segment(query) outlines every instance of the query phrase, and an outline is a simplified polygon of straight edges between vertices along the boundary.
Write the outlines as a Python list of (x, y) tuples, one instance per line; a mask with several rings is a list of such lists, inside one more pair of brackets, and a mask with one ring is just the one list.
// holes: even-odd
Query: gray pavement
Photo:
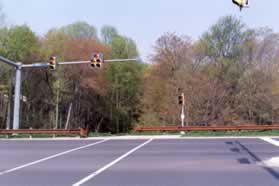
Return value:
[[(125, 141), (108, 141), (104, 143), (84, 149), (67, 154), (44, 162), (7, 174), (0, 176), (0, 185), (23, 186), (36, 186), (40, 185), (45, 186), (61, 186), (72, 185), (76, 181), (83, 178), (84, 176), (106, 164), (142, 142), (141, 140)], [(78, 141), (72, 142), (74, 141), (65, 141), (63, 142), (67, 147), (67, 143), (79, 143)], [(23, 156), (18, 156), (18, 158), (26, 159), (25, 155), (21, 155)], [(92, 143), (95, 141), (90, 141), (88, 143)], [(36, 154), (35, 148), (33, 153)], [(39, 153), (40, 149), (36, 149)], [(63, 149), (59, 150), (63, 152)]]
[(0, 141), (0, 172), (15, 167), (19, 166), (25, 163), (39, 159), (70, 149), (85, 145), (93, 142), (90, 141), (77, 141), (73, 143), (72, 143), (68, 141), (41, 141), (21, 140), (23, 141), (17, 140), (16, 141), (10, 140), (4, 140)]
[[(279, 186), (279, 168), (266, 166), (260, 162), (275, 157), (279, 157), (279, 147), (276, 146), (257, 138), (251, 139), (224, 138), (222, 139), (155, 139), (117, 162), (87, 181), (81, 185), (88, 186), (202, 186)], [(51, 141), (0, 141), (0, 186), (71, 186), (89, 175), (98, 171), (119, 157), (147, 141), (146, 139), (136, 140), (125, 140), (109, 140), (99, 144), (80, 149), (16, 170), (12, 172), (1, 175), (1, 172), (62, 152), (75, 148), (98, 142), (99, 140), (73, 140)]]

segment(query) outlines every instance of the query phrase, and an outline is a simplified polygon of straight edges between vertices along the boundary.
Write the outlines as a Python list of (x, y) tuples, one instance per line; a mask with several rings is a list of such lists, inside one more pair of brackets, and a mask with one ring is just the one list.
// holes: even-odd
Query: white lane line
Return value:
[(118, 158), (114, 160), (108, 164), (96, 171), (84, 178), (79, 181), (78, 182), (73, 184), (72, 186), (79, 186), (83, 184), (91, 179), (95, 177), (104, 171), (117, 163), (131, 154), (144, 146), (151, 142), (154, 139), (149, 139), (149, 140), (141, 144), (128, 152), (124, 154)]
[(48, 157), (37, 160), (23, 165), (10, 169), (0, 172), (0, 176), (22, 169), (39, 163), (55, 158), (72, 152), (87, 148), (94, 146), (98, 144), (104, 143), (104, 142), (109, 140), (110, 139), (107, 139), (103, 140), (93, 143), (87, 145), (72, 149), (53, 155), (49, 156)]
[(279, 157), (274, 157), (267, 159), (263, 161), (262, 160), (262, 164), (270, 167), (277, 167), (278, 169), (279, 165)]
[(259, 138), (262, 140), (272, 144), (279, 147), (279, 141), (271, 139), (272, 138), (266, 137), (261, 137), (263, 138)]
[[(279, 157), (272, 157), (270, 158), (265, 160), (261, 162), (264, 165), (270, 167), (279, 167)], [(259, 138), (264, 141), (272, 144), (278, 147), (279, 147), (279, 141), (273, 139), (269, 137), (261, 137), (263, 138)]]

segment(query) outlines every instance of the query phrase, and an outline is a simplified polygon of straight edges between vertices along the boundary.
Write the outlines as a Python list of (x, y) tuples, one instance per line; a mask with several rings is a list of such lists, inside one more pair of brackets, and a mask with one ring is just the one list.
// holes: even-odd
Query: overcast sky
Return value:
[(39, 35), (45, 34), (50, 28), (57, 27), (79, 21), (85, 21), (95, 26), (99, 29), (104, 25), (112, 25), (116, 27), (120, 33), (130, 37), (136, 41), (143, 59), (152, 52), (152, 47), (158, 37), (167, 32), (174, 32), (180, 35), (187, 35), (196, 40), (205, 31), (221, 17), (227, 15), (234, 15), (242, 19), (250, 27), (262, 27), (266, 26), (272, 28), (274, 31), (279, 32), (279, 0), (250, 0), (250, 8), (240, 12), (238, 8), (232, 4), (231, 0), (171, 0), (76, 0), (0, 0), (1, 2), (9, 24), (27, 24)]

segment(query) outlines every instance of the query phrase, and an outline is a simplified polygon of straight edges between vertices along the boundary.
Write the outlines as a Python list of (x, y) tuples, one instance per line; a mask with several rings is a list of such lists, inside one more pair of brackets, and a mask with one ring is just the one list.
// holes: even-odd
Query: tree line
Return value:
[(171, 33), (166, 34), (159, 38), (156, 43), (152, 58), (153, 64), (146, 69), (143, 100), (144, 114), (142, 115), (143, 123), (154, 124), (172, 124), (176, 125), (179, 124), (179, 117), (180, 107), (178, 107), (176, 97), (180, 92), (184, 92), (186, 101), (187, 121), (189, 125), (217, 125), (252, 124), (273, 124), (279, 122), (279, 63), (279, 34), (274, 32), (268, 28), (264, 28), (250, 29), (238, 18), (231, 16), (226, 16), (219, 19), (217, 23), (211, 26), (197, 41), (193, 41), (188, 37), (181, 37)]
[[(139, 101), (139, 88), (141, 75), (144, 65), (141, 63), (135, 63), (130, 62), (123, 64), (105, 64), (101, 70), (93, 69), (88, 64), (80, 65), (59, 66), (55, 72), (48, 69), (24, 69), (22, 80), (22, 94), (27, 100), (22, 100), (20, 122), (22, 128), (61, 128), (65, 127), (67, 118), (71, 107), (71, 111), (69, 127), (73, 128), (85, 125), (91, 126), (92, 130), (117, 132), (130, 130), (129, 129), (137, 112), (136, 106)], [(19, 61), (25, 64), (40, 62), (48, 62), (50, 56), (54, 55), (57, 56), (57, 61), (89, 60), (91, 53), (95, 51), (103, 52), (106, 59), (123, 58), (133, 58), (138, 57), (137, 46), (133, 40), (118, 33), (117, 29), (111, 26), (104, 26), (101, 30), (100, 38), (97, 34), (97, 29), (93, 26), (85, 22), (78, 22), (62, 27), (49, 30), (45, 36), (39, 37), (26, 25), (7, 27), (0, 28), (0, 55), (14, 61)], [(0, 120), (1, 129), (7, 126), (7, 122), (11, 124), (12, 118), (13, 94), (14, 81), (13, 83), (14, 70), (7, 65), (1, 64), (0, 81), (1, 95), (0, 107), (1, 111)]]
[[(55, 72), (44, 69), (25, 69), (23, 73), (23, 81), (22, 94), (27, 100), (22, 100), (21, 115), (21, 128), (64, 128), (68, 117), (70, 117), (69, 127), (73, 128), (88, 125), (93, 131), (118, 133), (128, 131), (136, 125), (179, 125), (180, 108), (177, 98), (181, 92), (185, 93), (186, 105), (186, 119), (189, 125), (209, 124), (214, 125), (250, 123), (263, 124), (279, 123), (279, 79), (278, 75), (279, 45), (279, 35), (268, 28), (261, 28), (253, 29), (249, 28), (238, 18), (231, 16), (226, 16), (221, 18), (213, 25), (198, 39), (194, 42), (189, 36), (179, 36), (174, 33), (167, 33), (161, 36), (156, 42), (150, 58), (151, 63), (134, 62), (105, 64), (101, 70), (92, 69), (87, 65), (79, 65), (59, 66)], [(26, 64), (47, 61), (51, 55), (55, 55), (59, 61), (88, 60), (91, 52), (95, 51), (103, 52), (106, 59), (121, 58), (134, 58), (139, 56), (136, 44), (131, 38), (121, 35), (114, 26), (104, 26), (98, 36), (96, 27), (85, 22), (77, 22), (58, 28), (51, 29), (42, 37), (38, 36), (26, 25), (8, 27), (2, 26), (0, 30), (0, 55), (15, 61), (20, 61)], [(14, 70), (8, 66), (0, 63), (0, 127), (5, 128), (7, 123), (11, 123), (12, 115), (14, 78)]]

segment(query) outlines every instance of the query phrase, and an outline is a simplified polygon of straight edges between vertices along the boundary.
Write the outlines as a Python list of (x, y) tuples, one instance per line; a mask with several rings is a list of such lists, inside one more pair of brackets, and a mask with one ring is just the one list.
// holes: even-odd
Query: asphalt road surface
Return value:
[[(279, 162), (277, 162), (279, 155), (279, 139), (273, 139), (264, 140), (259, 138), (249, 139), (230, 138), (226, 139), (154, 139), (114, 140), (110, 139), (102, 140), (28, 140), (16, 141), (10, 140), (0, 140), (0, 186), (77, 186), (81, 185), (88, 186), (279, 186)], [(270, 160), (276, 160), (269, 164), (265, 163)]]

